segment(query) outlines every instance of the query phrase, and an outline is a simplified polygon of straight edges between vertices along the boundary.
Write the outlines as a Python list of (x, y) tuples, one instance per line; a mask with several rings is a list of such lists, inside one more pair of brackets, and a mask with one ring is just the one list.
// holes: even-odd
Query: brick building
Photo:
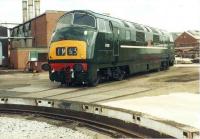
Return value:
[(62, 11), (46, 11), (45, 13), (26, 22), (17, 26), (12, 29), (11, 30), (11, 37), (18, 37), (21, 39), (13, 39), (11, 40), (10, 59), (10, 63), (13, 68), (18, 69), (24, 69), (27, 65), (28, 62), (33, 61), (38, 61), (38, 62), (47, 60), (48, 46), (53, 31), (55, 27), (57, 21), (59, 17), (60, 17), (65, 13)]
[(184, 32), (177, 37), (175, 41), (175, 45), (176, 47), (175, 46), (176, 53), (177, 55), (183, 57), (194, 58), (199, 57), (200, 38), (200, 31), (194, 30), (190, 31)]
[(0, 66), (6, 66), (8, 62), (7, 63), (8, 59), (8, 40), (3, 38), (1, 38), (2, 37), (7, 37), (8, 33), (7, 35), (7, 28), (2, 26), (0, 26), (0, 59)]

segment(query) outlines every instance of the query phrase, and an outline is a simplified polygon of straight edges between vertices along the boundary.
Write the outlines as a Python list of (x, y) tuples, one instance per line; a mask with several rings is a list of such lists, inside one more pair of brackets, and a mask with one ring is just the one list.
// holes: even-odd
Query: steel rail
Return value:
[[(120, 128), (116, 126), (108, 124), (104, 124), (104, 122), (98, 122), (94, 120), (86, 119), (88, 118), (83, 118), (75, 116), (70, 116), (65, 114), (61, 114), (48, 111), (45, 110), (44, 112), (42, 109), (42, 111), (34, 109), (30, 110), (26, 110), (27, 108), (24, 109), (22, 104), (22, 106), (18, 105), (22, 108), (17, 108), (13, 105), (6, 105), (10, 107), (7, 108), (3, 107), (5, 108), (0, 107), (0, 111), (1, 113), (10, 114), (31, 114), (36, 114), (42, 117), (48, 118), (56, 120), (65, 121), (69, 120), (76, 121), (80, 122), (89, 127), (96, 130), (107, 134), (113, 137), (124, 138), (124, 137), (139, 138), (146, 138), (149, 136), (140, 135), (136, 133), (132, 132), (129, 131), (122, 128)], [(14, 106), (15, 108), (13, 108)]]
[(68, 119), (78, 121), (83, 123), (98, 130), (107, 131), (111, 130), (120, 134), (117, 135), (120, 136), (146, 138), (173, 138), (171, 137), (180, 138), (199, 138), (199, 133), (198, 129), (192, 128), (192, 127), (170, 121), (168, 121), (137, 112), (124, 110), (122, 109), (108, 107), (94, 104), (68, 101), (60, 100), (35, 99), (31, 98), (0, 98), (0, 112), (26, 113), (31, 113), (55, 119), (66, 120)]
[[(136, 133), (132, 132), (129, 131), (121, 128), (119, 128), (116, 126), (108, 124), (104, 124), (104, 122), (96, 122), (98, 121), (88, 119), (75, 116), (71, 116), (64, 114), (55, 113), (52, 111), (53, 112), (42, 111), (34, 109), (30, 110), (27, 110), (23, 108), (23, 104), (22, 106), (18, 105), (22, 108), (17, 108), (13, 105), (6, 105), (10, 107), (7, 108), (3, 107), (5, 108), (0, 107), (0, 112), (6, 114), (36, 114), (42, 117), (48, 118), (56, 120), (65, 121), (69, 120), (81, 122), (84, 126), (87, 126), (91, 128), (111, 136), (113, 137), (122, 138), (128, 137), (135, 138), (146, 138), (149, 136), (140, 135)], [(13, 108), (14, 106), (15, 108)]]
[[(52, 113), (45, 112), (33, 111), (24, 110), (14, 109), (0, 109), (0, 113), (7, 114), (19, 114), (17, 115), (26, 114), (34, 114), (40, 117), (42, 117), (55, 120), (64, 121), (78, 122), (77, 121), (81, 124), (81, 126), (87, 127), (91, 129), (93, 129), (97, 132), (103, 133), (112, 137), (118, 138), (133, 137), (138, 137), (140, 136), (136, 136), (132, 134), (123, 133), (118, 129), (116, 133), (116, 130), (113, 126), (112, 128), (108, 125), (103, 125), (102, 123), (98, 123), (90, 120), (91, 121), (87, 120), (87, 122), (85, 119), (81, 118), (79, 118), (71, 116), (63, 115)], [(121, 133), (118, 133), (119, 132)], [(140, 137), (141, 138), (141, 135)]]

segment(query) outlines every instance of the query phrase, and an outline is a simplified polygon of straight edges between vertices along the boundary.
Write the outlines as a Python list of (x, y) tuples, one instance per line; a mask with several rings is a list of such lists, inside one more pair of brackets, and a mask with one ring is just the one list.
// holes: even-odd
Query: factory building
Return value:
[(200, 38), (200, 31), (195, 30), (192, 30), (184, 32), (177, 37), (175, 41), (175, 47), (176, 55), (181, 57), (194, 58), (199, 57)]
[(6, 66), (8, 63), (8, 40), (3, 38), (6, 37), (7, 37), (8, 33), (7, 35), (7, 28), (2, 26), (0, 26), (0, 66)]
[(26, 68), (30, 61), (36, 61), (35, 64), (41, 64), (38, 62), (43, 62), (47, 60), (48, 46), (49, 43), (58, 18), (62, 16), (65, 13), (62, 11), (46, 11), (45, 13), (38, 16), (29, 20), (24, 22), (24, 23), (17, 26), (12, 29), (11, 30), (11, 37), (15, 37), (11, 41), (10, 57), (10, 61), (11, 67), (15, 68), (16, 69), (22, 69)]

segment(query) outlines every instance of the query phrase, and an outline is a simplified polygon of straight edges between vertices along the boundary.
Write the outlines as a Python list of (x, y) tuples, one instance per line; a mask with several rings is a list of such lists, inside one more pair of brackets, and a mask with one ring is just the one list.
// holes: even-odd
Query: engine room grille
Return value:
[(160, 41), (159, 36), (160, 35), (153, 35), (153, 42), (154, 42), (158, 43)]
[(142, 32), (136, 32), (136, 41), (140, 42), (144, 42), (145, 40), (145, 34)]

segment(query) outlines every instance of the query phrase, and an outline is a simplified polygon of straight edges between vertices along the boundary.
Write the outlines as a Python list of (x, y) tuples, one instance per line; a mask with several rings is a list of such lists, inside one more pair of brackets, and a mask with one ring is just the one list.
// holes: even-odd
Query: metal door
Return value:
[(120, 48), (119, 43), (119, 32), (120, 34), (119, 30), (120, 32), (119, 28), (115, 27), (113, 27), (113, 56), (118, 57), (119, 55), (119, 46)]
[(2, 65), (3, 56), (3, 52), (1, 51), (3, 51), (2, 47), (2, 43), (0, 41), (0, 65)]

